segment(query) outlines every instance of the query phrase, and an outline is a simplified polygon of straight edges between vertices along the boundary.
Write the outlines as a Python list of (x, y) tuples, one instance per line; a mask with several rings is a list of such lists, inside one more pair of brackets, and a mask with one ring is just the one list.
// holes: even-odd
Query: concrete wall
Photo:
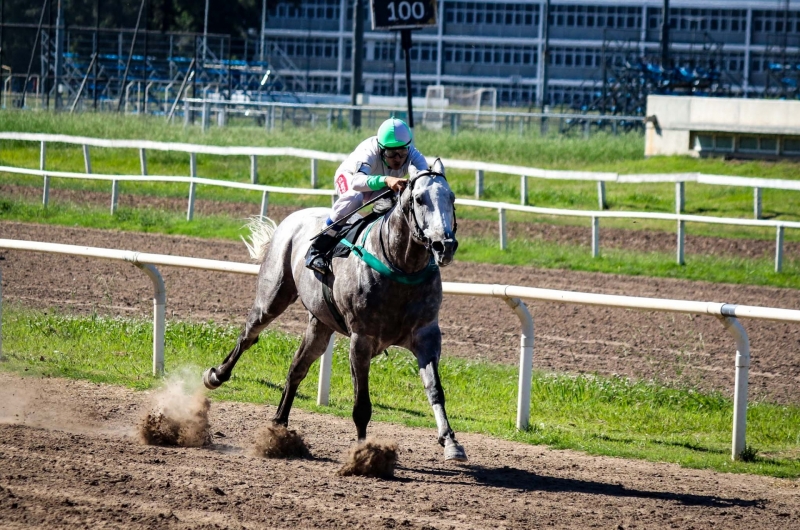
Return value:
[(700, 156), (693, 148), (692, 142), (692, 133), (716, 133), (751, 134), (773, 136), (800, 136), (800, 100), (780, 100), (668, 96), (647, 96), (647, 112), (645, 156), (664, 155), (681, 155)]

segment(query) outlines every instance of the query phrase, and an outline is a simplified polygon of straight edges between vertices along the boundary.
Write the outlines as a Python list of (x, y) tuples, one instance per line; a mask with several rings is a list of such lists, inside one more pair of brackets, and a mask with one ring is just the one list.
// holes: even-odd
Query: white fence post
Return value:
[(310, 169), (311, 173), (310, 177), (311, 181), (311, 187), (315, 189), (318, 185), (318, 160), (312, 158), (310, 162)]
[[(196, 190), (196, 183), (192, 182), (189, 189), (189, 195), (187, 213), (187, 221), (191, 221), (193, 218), (194, 206)], [(190, 178), (197, 178), (197, 164), (196, 153), (190, 153)]]
[(82, 145), (83, 152), (85, 171), (88, 175), (92, 173), (91, 161), (90, 158), (89, 146), (85, 144)]
[(153, 282), (154, 292), (153, 349), (153, 376), (161, 376), (164, 372), (164, 354), (165, 332), (165, 316), (166, 292), (163, 279), (156, 267), (150, 264), (144, 264), (135, 262), (135, 265), (144, 271)]
[(762, 188), (756, 187), (754, 190), (754, 219), (762, 219)]
[(679, 220), (677, 224), (677, 262), (680, 266), (684, 264), (684, 256), (685, 234), (685, 223), (683, 220)]
[(507, 247), (506, 230), (506, 213), (504, 208), (498, 209), (499, 217), (499, 231), (500, 249), (505, 251)]
[(330, 339), (325, 352), (320, 360), (320, 369), (318, 385), (318, 390), (317, 405), (322, 406), (327, 406), (329, 403), (331, 374), (332, 370), (332, 363), (333, 349), (335, 341), (336, 333), (333, 333)]
[(190, 105), (188, 99), (184, 99), (184, 121), (183, 125), (185, 129), (189, 124), (191, 119), (191, 112)]
[(484, 189), (484, 170), (476, 170), (475, 177), (475, 198), (478, 199), (482, 198)]
[(598, 197), (598, 204), (600, 210), (604, 210), (608, 208), (607, 200), (606, 195), (606, 187), (604, 181), (597, 181)]
[(599, 256), (599, 250), (600, 246), (599, 241), (599, 219), (597, 216), (593, 216), (592, 219), (592, 244), (591, 242), (592, 257), (595, 258)]
[(747, 410), (750, 357), (750, 348), (748, 335), (736, 317), (724, 315), (727, 306), (722, 306), (723, 315), (719, 317), (723, 325), (734, 337), (736, 341), (735, 379), (732, 439), (732, 460), (738, 460), (746, 445), (746, 416)]
[(529, 427), (530, 417), (531, 387), (534, 338), (534, 326), (533, 319), (526, 305), (518, 298), (504, 298), (505, 303), (514, 310), (522, 324), (520, 346), (520, 368), (518, 382), (518, 397), (516, 427), (520, 430), (525, 430)]
[(258, 176), (257, 159), (256, 155), (250, 155), (250, 180), (252, 184), (258, 184)]
[(112, 188), (111, 203), (110, 212), (112, 216), (115, 215), (117, 209), (119, 193), (119, 180), (112, 180)]
[(528, 205), (528, 178), (525, 174), (521, 176), (520, 191), (520, 205)]
[(685, 208), (685, 182), (681, 181), (682, 182), (676, 182), (675, 187), (675, 213), (680, 214), (684, 212)]
[(784, 226), (778, 226), (776, 232), (776, 243), (775, 266), (775, 272), (780, 273), (782, 269), (783, 253)]
[(147, 160), (146, 155), (146, 151), (144, 148), (140, 148), (139, 153), (141, 173), (144, 176), (148, 174)]
[(202, 131), (204, 133), (206, 132), (209, 126), (209, 117), (210, 119), (209, 105), (205, 100), (202, 105), (201, 117)]
[[(45, 174), (44, 176), (43, 189), (43, 197), (42, 199), (44, 207), (47, 207), (49, 200), (49, 176)], [(46, 142), (41, 140), (40, 147), (40, 170), (43, 171), (45, 170), (46, 162)]]
[(269, 196), (269, 192), (265, 190), (262, 194), (262, 198), (260, 210), (260, 214), (261, 218), (267, 217), (268, 211)]

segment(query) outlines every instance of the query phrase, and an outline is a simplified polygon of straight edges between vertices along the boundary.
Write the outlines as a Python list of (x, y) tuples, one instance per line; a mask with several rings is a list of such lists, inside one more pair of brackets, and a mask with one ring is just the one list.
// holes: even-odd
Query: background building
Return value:
[[(787, 0), (671, 1), (670, 6), (670, 61), (661, 69), (660, 39), (663, 2), (651, 0), (638, 1), (575, 2), (554, 0), (550, 5), (548, 77), (549, 103), (555, 105), (603, 107), (607, 111), (641, 112), (643, 85), (658, 93), (796, 98), (800, 64), (800, 2), (792, 6)], [(426, 86), (438, 84), (496, 88), (500, 105), (528, 107), (541, 104), (544, 69), (544, 1), (481, 1), (443, 0), (439, 2), (438, 27), (414, 32), (412, 55), (413, 96), (425, 96)], [(264, 30), (265, 48), (270, 63), (291, 90), (345, 95), (350, 92), (352, 5), (344, 0), (304, 0), (300, 6), (282, 2), (269, 10)], [(370, 31), (369, 5), (365, 5), (364, 93), (397, 97), (405, 94), (403, 57), (398, 33)]]

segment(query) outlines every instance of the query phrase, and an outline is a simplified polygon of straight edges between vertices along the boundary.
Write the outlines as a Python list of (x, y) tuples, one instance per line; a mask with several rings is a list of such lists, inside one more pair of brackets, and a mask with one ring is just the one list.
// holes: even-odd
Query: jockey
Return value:
[[(410, 164), (420, 171), (428, 168), (425, 157), (414, 147), (412, 131), (404, 121), (396, 118), (390, 118), (380, 125), (377, 136), (370, 137), (357, 146), (336, 171), (334, 184), (339, 196), (325, 224), (330, 226), (356, 210), (360, 206), (388, 188), (398, 192), (402, 191), (407, 182), (405, 178)], [(330, 271), (329, 253), (337, 243), (341, 224), (335, 226), (314, 240), (306, 256), (305, 266), (324, 275)]]

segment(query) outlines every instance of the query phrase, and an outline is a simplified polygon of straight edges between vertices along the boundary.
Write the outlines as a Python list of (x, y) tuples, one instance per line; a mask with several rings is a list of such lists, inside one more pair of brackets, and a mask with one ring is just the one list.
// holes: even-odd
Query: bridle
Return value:
[[(428, 176), (434, 178), (440, 177), (447, 181), (444, 174), (430, 170), (426, 170), (419, 173), (408, 181), (407, 189), (402, 193), (409, 193), (409, 198), (402, 207), (402, 216), (409, 228), (413, 239), (417, 242), (424, 246), (428, 254), (433, 255), (432, 247), (432, 242), (429, 237), (425, 235), (421, 225), (418, 220), (413, 193), (413, 188), (417, 180), (423, 176)], [(382, 253), (391, 268), (399, 272), (404, 272), (393, 264), (389, 258), (384, 245), (383, 236), (383, 228), (386, 220), (389, 216), (388, 213), (382, 219), (379, 231), (379, 240)], [(455, 213), (455, 205), (453, 205), (453, 237), (456, 234), (458, 225)]]

